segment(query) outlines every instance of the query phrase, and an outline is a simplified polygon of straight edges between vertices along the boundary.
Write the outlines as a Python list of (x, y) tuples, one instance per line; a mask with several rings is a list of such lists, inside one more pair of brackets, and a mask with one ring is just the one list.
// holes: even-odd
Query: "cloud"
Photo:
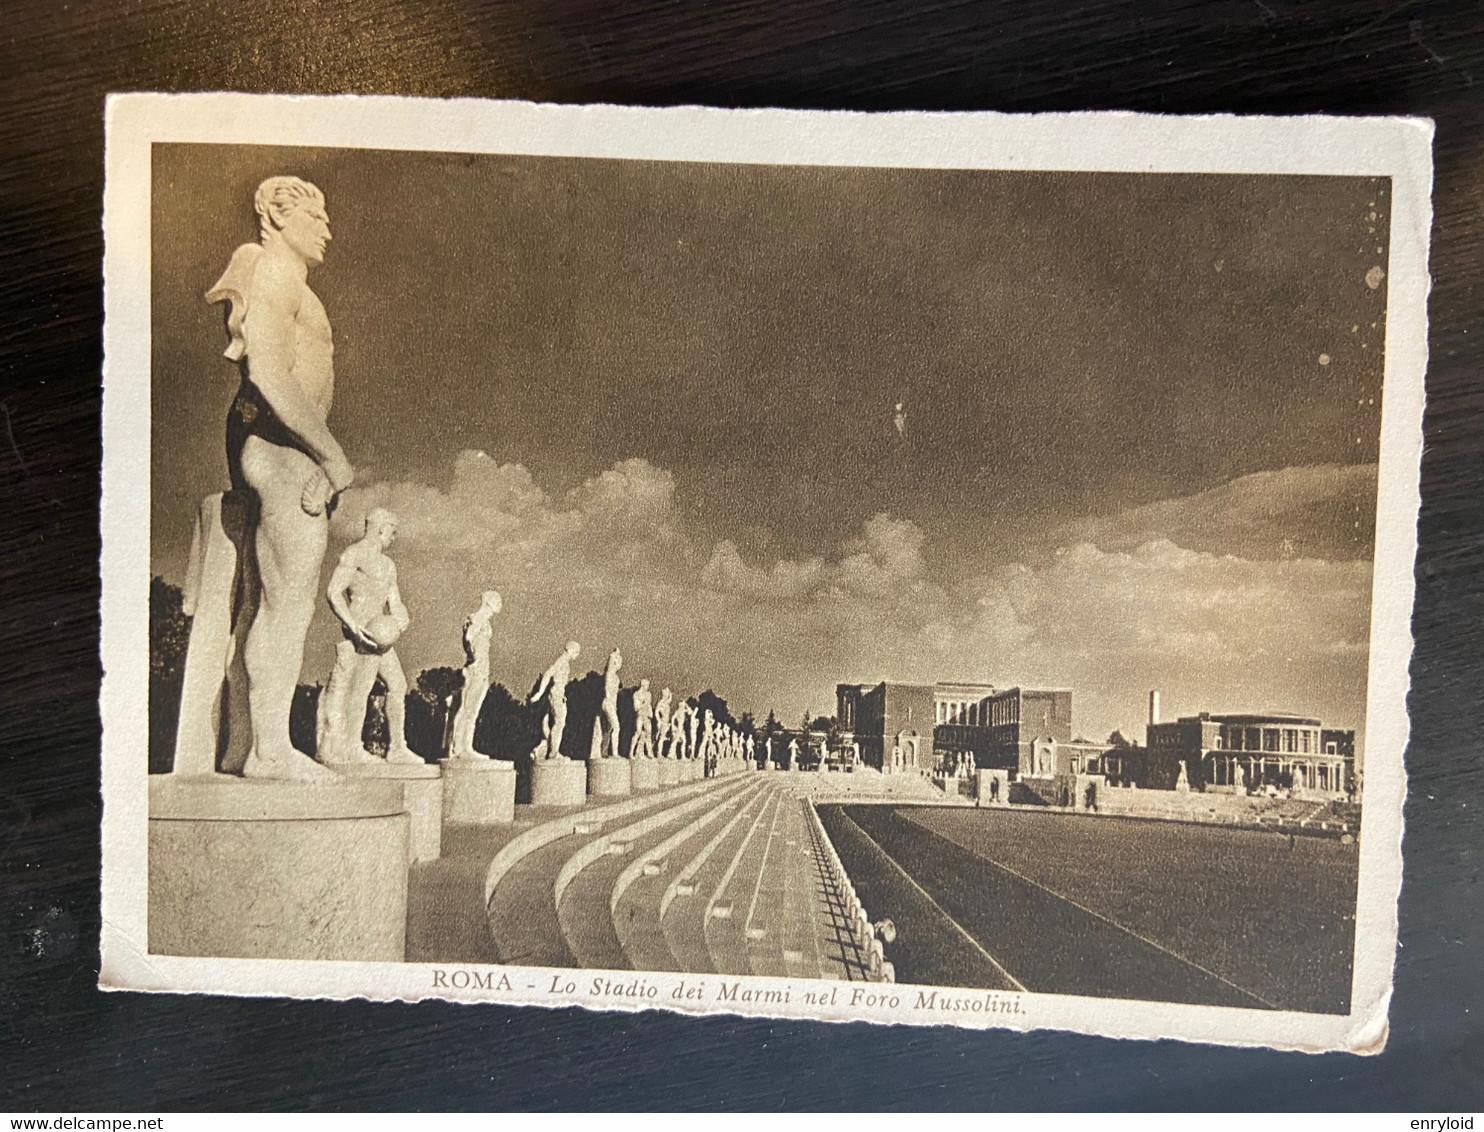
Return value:
[[(857, 535), (822, 555), (749, 562), (730, 538), (706, 546), (686, 530), (672, 474), (641, 459), (624, 460), (559, 497), (542, 490), (525, 468), (467, 450), (456, 457), (447, 486), (383, 481), (347, 491), (333, 525), (341, 543), (357, 536), (369, 507), (388, 506), (402, 518), (394, 556), (413, 623), (401, 647), (407, 670), (460, 662), (459, 625), (486, 587), (506, 597), (492, 658), (495, 676), (522, 691), (572, 635), (594, 665), (616, 643), (624, 648), (627, 675), (689, 693), (713, 686), (739, 709), (782, 716), (833, 711), (835, 682), (966, 680), (1073, 687), (1076, 729), (1098, 739), (1116, 727), (1140, 735), (1145, 693), (1158, 686), (1170, 711), (1261, 709), (1305, 711), (1350, 727), (1363, 722), (1371, 566), (1362, 556), (1330, 559), (1289, 550), (1287, 557), (1213, 550), (1212, 543), (1270, 546), (1293, 516), (1350, 505), (1375, 469), (1292, 469), (1249, 477), (1187, 499), (1171, 500), (1067, 527), (1086, 536), (950, 586), (933, 577), (926, 562), (932, 531), (882, 512), (864, 520)], [(316, 660), (327, 668), (335, 626), (323, 613)]]
[(1160, 501), (1104, 517), (1085, 519), (1062, 525), (1054, 535), (1063, 544), (1086, 542), (1107, 549), (1128, 550), (1158, 539), (1168, 539), (1183, 547), (1260, 559), (1301, 556), (1331, 558), (1367, 558), (1374, 536), (1377, 478), (1376, 464), (1298, 466), (1246, 475), (1196, 495)]

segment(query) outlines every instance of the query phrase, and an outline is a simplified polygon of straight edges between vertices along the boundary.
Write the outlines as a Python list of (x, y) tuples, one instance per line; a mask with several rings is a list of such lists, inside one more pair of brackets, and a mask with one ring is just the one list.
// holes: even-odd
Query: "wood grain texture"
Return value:
[[(130, 0), (116, 4), (11, 0), (0, 33), (0, 773), (0, 1107), (15, 1110), (250, 1108), (1083, 1108), (1476, 1109), (1481, 1107), (1481, 845), (1481, 490), (1481, 208), (1484, 204), (1484, 11), (1470, 3), (1300, 3), (1295, 0), (990, 4), (716, 0), (703, 4), (553, 0), (502, 3), (297, 0)], [(481, 1007), (306, 1003), (101, 994), (96, 989), (98, 825), (97, 596), (103, 95), (113, 89), (369, 92), (732, 106), (965, 109), (1393, 113), (1429, 115), (1438, 121), (1431, 331), (1402, 927), (1390, 1049), (1381, 1058), (1318, 1057), (1045, 1034), (1028, 1035)]]

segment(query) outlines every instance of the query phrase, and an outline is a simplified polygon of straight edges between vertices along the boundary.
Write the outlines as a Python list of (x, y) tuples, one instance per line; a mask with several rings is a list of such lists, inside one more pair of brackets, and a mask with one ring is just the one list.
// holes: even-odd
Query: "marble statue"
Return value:
[(1186, 792), (1190, 790), (1186, 766), (1183, 760), (1179, 764), (1179, 768), (1177, 778), (1175, 785), (1175, 790), (1181, 792)]
[(570, 678), (571, 664), (580, 654), (580, 644), (575, 641), (569, 641), (559, 656), (545, 672), (527, 703), (533, 704), (546, 697), (547, 713), (543, 723), (543, 742), (536, 748), (535, 757), (551, 759), (561, 757), (561, 745), (567, 717), (566, 689)]
[(745, 743), (745, 755), (748, 762), (755, 762), (755, 741), (753, 735), (747, 735)]
[(688, 713), (687, 729), (688, 735), (688, 757), (694, 759), (700, 757), (702, 753), (699, 743), (701, 722), (699, 708), (693, 705), (688, 705)]
[(798, 761), (799, 751), (799, 746), (797, 738), (795, 737), (790, 739), (788, 746), (789, 760), (789, 769), (796, 769)]
[(608, 656), (603, 675), (604, 691), (601, 706), (601, 718), (605, 733), (601, 757), (619, 757), (619, 734), (618, 697), (620, 689), (620, 670), (622, 666), (622, 654), (616, 646)]
[(673, 757), (673, 753), (670, 749), (670, 742), (672, 735), (672, 718), (670, 709), (673, 696), (670, 687), (664, 687), (654, 711), (655, 734), (654, 743), (656, 756), (668, 758)]
[(682, 700), (676, 709), (672, 718), (671, 728), (673, 756), (678, 759), (687, 759), (691, 757), (691, 751), (687, 741), (687, 728), (690, 715), (690, 708), (688, 703)]
[(653, 735), (654, 722), (652, 697), (649, 679), (641, 679), (639, 687), (634, 691), (633, 702), (636, 718), (635, 733), (630, 745), (629, 758), (655, 758)]
[(389, 730), (388, 763), (422, 763), (406, 744), (404, 724), (407, 681), (394, 646), (411, 621), (398, 590), (396, 566), (385, 552), (395, 539), (398, 518), (383, 508), (374, 508), (366, 517), (363, 537), (343, 550), (327, 589), (328, 602), (341, 623), (343, 638), (337, 646), (334, 666), (320, 698), (317, 731), (318, 759), (327, 766), (347, 765), (375, 758), (360, 745), (369, 696), (379, 675), (387, 688), (385, 710)]
[(456, 716), (454, 720), (450, 757), (456, 759), (488, 758), (475, 750), (473, 744), (477, 718), (489, 691), (489, 651), (492, 635), (492, 618), (502, 610), (502, 597), (497, 591), (484, 591), (479, 608), (466, 618), (463, 628), (463, 643), (466, 655), (466, 663), (463, 669), (463, 684)]
[(716, 726), (711, 709), (704, 709), (701, 719), (700, 734), (700, 745), (698, 756), (708, 760), (713, 758)]
[(291, 745), (289, 719), (328, 538), (328, 504), (353, 481), (353, 468), (326, 424), (334, 389), (332, 335), (325, 309), (306, 281), (310, 268), (320, 265), (331, 237), (324, 196), (317, 187), (293, 176), (267, 178), (256, 190), (254, 206), (259, 222), (259, 242), (238, 246), (221, 278), (205, 296), (209, 303), (226, 303), (227, 358), (240, 366), (241, 382), (226, 423), (227, 457), (234, 490), (256, 498), (245, 534), (241, 618), (248, 626), (242, 656), (251, 736), (241, 773), (248, 777), (324, 780), (339, 777)]
[(1234, 764), (1233, 783), (1237, 790), (1242, 792), (1246, 792), (1246, 773), (1244, 767), (1239, 761)]
[(773, 762), (773, 753), (772, 748), (773, 740), (770, 734), (765, 740), (765, 761), (770, 764)]

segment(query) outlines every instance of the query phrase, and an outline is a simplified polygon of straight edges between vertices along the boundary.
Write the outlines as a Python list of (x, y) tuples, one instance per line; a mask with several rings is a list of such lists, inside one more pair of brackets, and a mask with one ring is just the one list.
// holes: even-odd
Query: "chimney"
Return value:
[(1150, 725), (1160, 723), (1160, 694), (1158, 690), (1152, 690), (1149, 694), (1149, 707), (1148, 709), (1149, 715), (1148, 721)]

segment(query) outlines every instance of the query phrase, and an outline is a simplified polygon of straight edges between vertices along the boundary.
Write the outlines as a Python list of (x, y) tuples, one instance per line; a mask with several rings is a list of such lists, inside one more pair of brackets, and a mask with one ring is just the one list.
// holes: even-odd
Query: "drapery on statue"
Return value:
[(561, 745), (567, 717), (566, 688), (570, 678), (571, 664), (580, 655), (580, 644), (569, 640), (563, 651), (546, 671), (527, 702), (532, 705), (546, 696), (547, 702), (547, 714), (543, 723), (543, 741), (533, 753), (535, 758), (561, 758)]
[(422, 759), (408, 748), (405, 737), (405, 700), (408, 682), (393, 646), (411, 622), (398, 588), (396, 566), (385, 552), (396, 537), (397, 517), (383, 508), (375, 508), (366, 516), (364, 536), (343, 551), (326, 590), (329, 603), (341, 623), (344, 637), (337, 646), (335, 663), (319, 703), (317, 757), (329, 767), (377, 760), (360, 744), (369, 695), (379, 675), (386, 687), (385, 712), (389, 730), (388, 763), (422, 763)]
[(449, 757), (455, 759), (484, 759), (490, 757), (477, 752), (473, 746), (476, 721), (489, 690), (489, 652), (492, 635), (492, 620), (503, 608), (501, 594), (492, 590), (483, 592), (480, 606), (466, 618), (462, 633), (466, 659), (458, 708), (454, 721)]
[(620, 689), (619, 673), (622, 666), (622, 654), (616, 646), (608, 656), (603, 675), (604, 689), (600, 716), (605, 734), (601, 746), (601, 754), (603, 758), (620, 757), (619, 740), (618, 697)]
[[(235, 616), (248, 626), (242, 654), (251, 734), (241, 772), (248, 777), (333, 781), (337, 776), (291, 746), (289, 717), (328, 538), (328, 510), (335, 496), (353, 481), (352, 467), (326, 424), (334, 388), (332, 335), (325, 308), (306, 282), (309, 268), (320, 265), (331, 237), (324, 196), (318, 188), (294, 176), (265, 179), (254, 194), (261, 241), (238, 247), (223, 275), (205, 297), (211, 303), (226, 303), (227, 358), (239, 364), (242, 381), (226, 425), (227, 454), (233, 489), (254, 499), (241, 544), (242, 600)], [(219, 593), (202, 600), (221, 601)]]

